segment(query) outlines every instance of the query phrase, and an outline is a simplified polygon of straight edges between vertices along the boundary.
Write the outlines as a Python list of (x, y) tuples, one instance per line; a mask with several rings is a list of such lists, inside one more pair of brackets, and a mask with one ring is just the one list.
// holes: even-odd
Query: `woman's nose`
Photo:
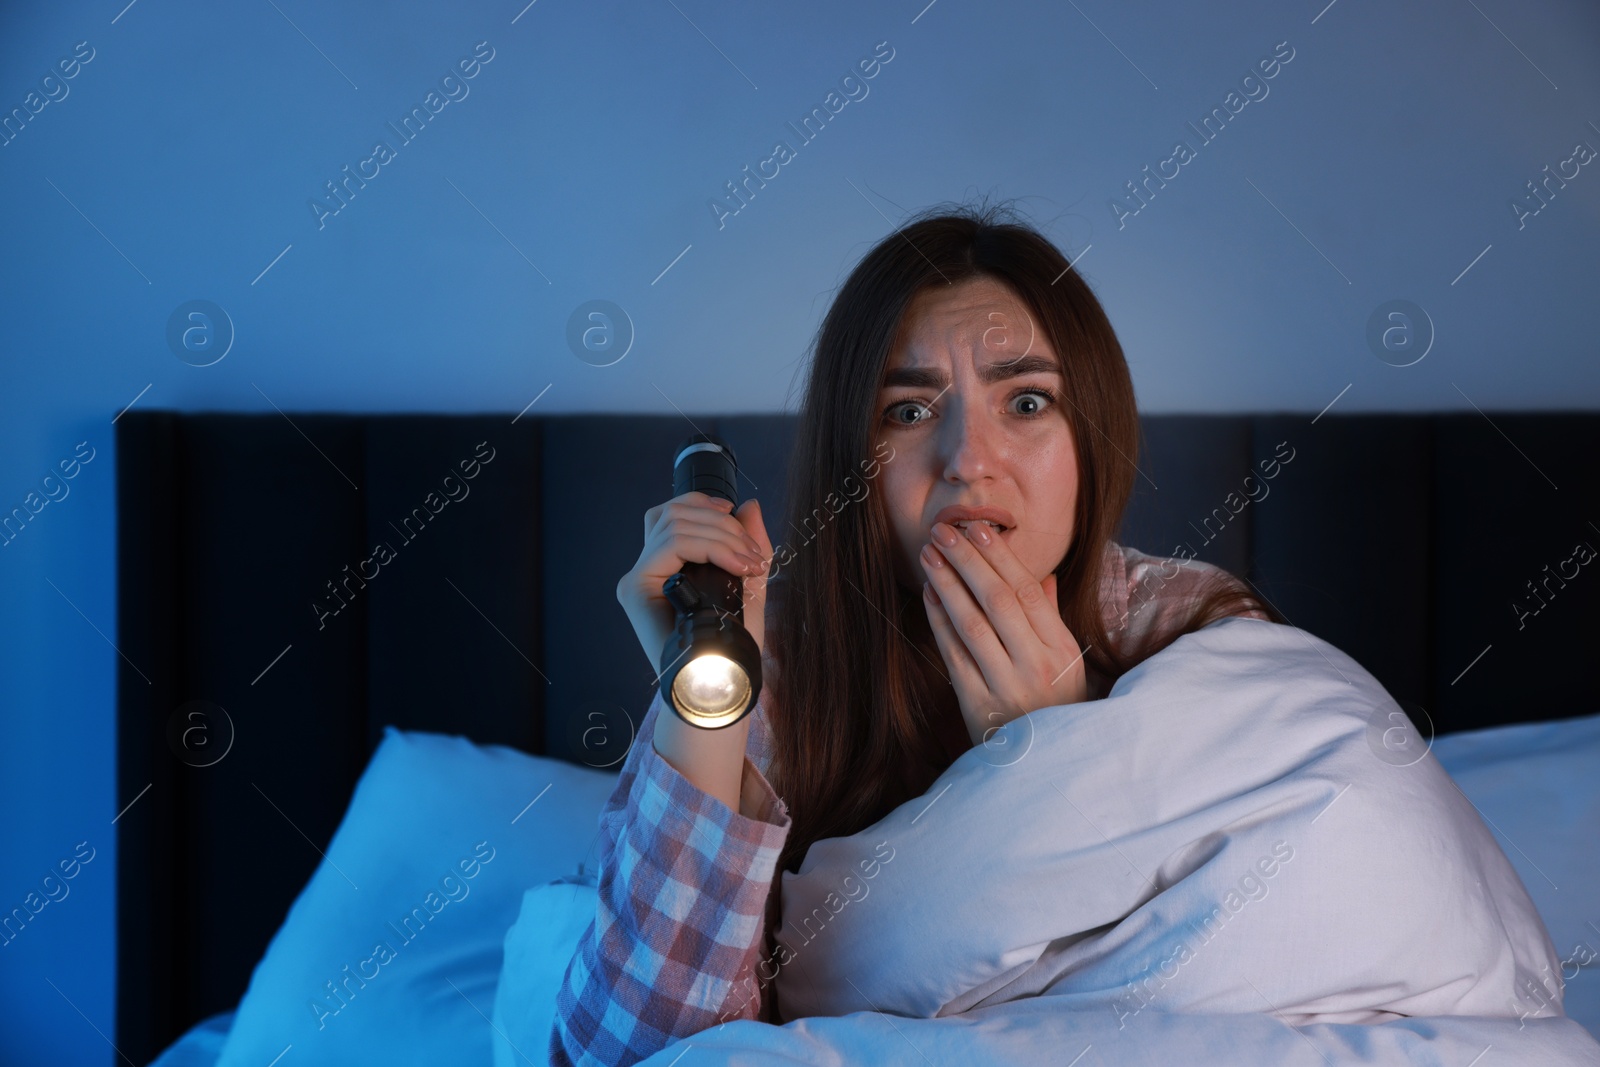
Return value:
[(982, 414), (964, 403), (950, 406), (950, 415), (946, 417), (941, 445), (944, 457), (944, 479), (970, 482), (994, 475), (996, 428)]

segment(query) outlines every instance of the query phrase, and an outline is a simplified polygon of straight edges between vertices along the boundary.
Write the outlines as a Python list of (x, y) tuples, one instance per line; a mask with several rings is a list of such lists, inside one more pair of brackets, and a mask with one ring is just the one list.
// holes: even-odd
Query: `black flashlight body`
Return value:
[[(683, 720), (701, 728), (719, 728), (737, 723), (755, 706), (762, 684), (760, 651), (743, 622), (743, 579), (710, 562), (687, 562), (663, 584), (663, 593), (677, 612), (677, 621), (661, 657), (660, 691), (664, 700)], [(673, 468), (673, 497), (696, 491), (737, 504), (737, 459), (728, 444), (714, 434), (694, 433), (677, 447)], [(739, 694), (733, 706), (708, 714), (687, 705), (678, 676), (687, 669), (705, 670), (705, 663), (690, 667), (704, 656), (719, 656), (730, 664), (724, 676), (731, 679), (727, 692)]]

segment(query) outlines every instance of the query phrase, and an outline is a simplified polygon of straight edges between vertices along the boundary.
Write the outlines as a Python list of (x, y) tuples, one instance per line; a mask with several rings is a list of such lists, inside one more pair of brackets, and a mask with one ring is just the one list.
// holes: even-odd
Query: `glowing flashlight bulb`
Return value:
[(673, 682), (673, 692), (678, 705), (689, 713), (710, 723), (744, 710), (750, 691), (750, 683), (745, 671), (735, 662), (721, 655), (708, 654), (697, 657), (683, 667)]

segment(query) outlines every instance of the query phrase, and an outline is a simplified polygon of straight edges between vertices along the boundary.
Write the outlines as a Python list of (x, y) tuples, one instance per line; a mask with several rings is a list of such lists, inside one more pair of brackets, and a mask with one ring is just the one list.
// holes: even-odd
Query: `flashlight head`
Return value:
[(661, 692), (664, 699), (688, 724), (713, 730), (739, 722), (756, 703), (762, 684), (760, 651), (740, 617), (708, 606), (682, 613), (662, 657)]

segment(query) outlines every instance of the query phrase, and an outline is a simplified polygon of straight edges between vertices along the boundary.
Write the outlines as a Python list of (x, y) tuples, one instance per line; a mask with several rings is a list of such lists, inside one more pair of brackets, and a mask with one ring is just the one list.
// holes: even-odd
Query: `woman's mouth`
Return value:
[(985, 520), (962, 520), (948, 524), (955, 528), (965, 531), (972, 526), (982, 526), (1001, 537), (1006, 537), (1011, 533), (1013, 528), (1005, 526)]

